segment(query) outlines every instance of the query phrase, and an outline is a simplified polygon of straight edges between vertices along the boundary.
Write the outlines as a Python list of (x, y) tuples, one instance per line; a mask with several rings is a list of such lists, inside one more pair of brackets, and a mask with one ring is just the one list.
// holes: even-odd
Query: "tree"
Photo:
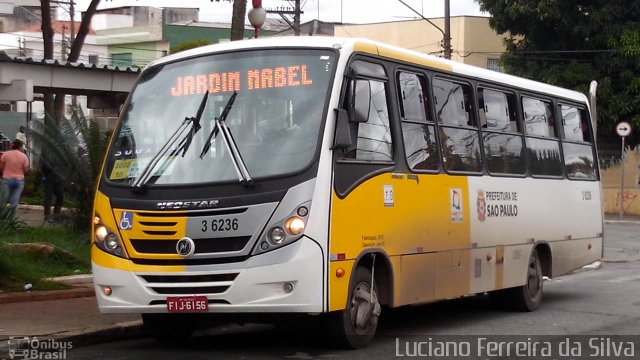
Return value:
[(190, 49), (208, 45), (212, 44), (212, 41), (208, 39), (195, 39), (191, 40), (183, 41), (170, 49), (171, 54), (173, 54)]
[(230, 38), (231, 41), (241, 40), (244, 38), (245, 18), (247, 4), (247, 0), (214, 0), (217, 2), (224, 1), (229, 2), (233, 2), (232, 19)]
[(52, 121), (44, 123), (34, 121), (31, 133), (33, 140), (33, 155), (37, 158), (45, 156), (46, 160), (64, 181), (65, 195), (73, 204), (73, 213), (71, 224), (74, 228), (85, 230), (90, 225), (96, 183), (101, 170), (102, 161), (106, 152), (108, 137), (106, 133), (101, 132), (99, 126), (95, 121), (86, 119), (80, 108), (70, 106), (68, 111), (71, 115), (69, 119), (63, 118), (59, 119), (58, 123)]
[[(91, 0), (91, 2), (86, 10), (82, 19), (80, 27), (77, 34), (72, 34), (75, 38), (72, 44), (70, 52), (67, 58), (68, 62), (78, 62), (87, 34), (88, 35), (90, 28), (91, 20), (96, 11), (101, 0)], [(42, 23), (41, 27), (43, 35), (44, 59), (53, 59), (54, 49), (54, 44), (53, 40), (54, 32), (52, 27), (51, 10), (51, 0), (41, 0)], [(45, 101), (45, 112), (49, 117), (53, 117), (56, 121), (60, 121), (65, 115), (65, 98), (66, 94), (56, 94), (54, 99), (52, 94), (45, 94), (44, 103)]]
[[(501, 62), (508, 73), (580, 91), (587, 94), (590, 80), (598, 80), (598, 135), (601, 140), (613, 140), (615, 124), (622, 120), (633, 122), (636, 128), (640, 127), (640, 51), (640, 2), (631, 0), (536, 0), (524, 1), (502, 0), (477, 0), (482, 10), (491, 13), (490, 25), (500, 34), (509, 34), (505, 41), (507, 52), (501, 57)], [(637, 132), (629, 140), (632, 147), (638, 143)]]

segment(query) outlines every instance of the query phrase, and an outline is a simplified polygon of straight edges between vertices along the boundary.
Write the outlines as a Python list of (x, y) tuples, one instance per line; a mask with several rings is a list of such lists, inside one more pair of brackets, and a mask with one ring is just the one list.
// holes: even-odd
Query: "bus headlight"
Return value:
[(272, 244), (277, 245), (283, 242), (286, 236), (285, 231), (285, 230), (280, 227), (273, 227), (269, 232), (269, 239)]
[(285, 231), (289, 234), (294, 235), (298, 235), (304, 232), (304, 231), (306, 224), (304, 220), (300, 217), (296, 216), (289, 218), (285, 221)]
[(126, 254), (123, 248), (121, 241), (116, 233), (107, 226), (103, 224), (99, 216), (96, 216), (93, 221), (94, 227), (95, 245), (100, 249), (110, 254), (123, 258), (127, 258)]
[(255, 247), (253, 253), (255, 254), (266, 252), (293, 242), (301, 238), (306, 228), (306, 225), (309, 213), (310, 201), (295, 208), (285, 219), (271, 224), (267, 229), (268, 229), (259, 242), (260, 245)]

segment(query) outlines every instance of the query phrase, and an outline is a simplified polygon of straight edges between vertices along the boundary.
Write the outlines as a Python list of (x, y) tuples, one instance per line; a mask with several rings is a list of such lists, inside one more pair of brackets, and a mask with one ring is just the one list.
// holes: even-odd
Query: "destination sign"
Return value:
[(307, 64), (301, 64), (299, 65), (285, 66), (257, 69), (253, 69), (242, 72), (238, 71), (232, 72), (213, 73), (182, 76), (177, 77), (175, 85), (170, 90), (171, 95), (175, 97), (188, 95), (203, 94), (208, 91), (212, 94), (214, 93), (238, 91), (242, 86), (248, 90), (253, 90), (299, 86), (308, 86), (313, 84), (313, 80), (308, 77)]

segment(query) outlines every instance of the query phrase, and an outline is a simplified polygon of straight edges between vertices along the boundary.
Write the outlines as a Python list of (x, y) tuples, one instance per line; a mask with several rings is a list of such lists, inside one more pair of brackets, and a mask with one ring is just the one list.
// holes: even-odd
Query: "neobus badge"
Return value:
[(192, 256), (195, 251), (195, 244), (194, 242), (191, 238), (187, 237), (182, 237), (176, 244), (176, 252), (180, 255), (184, 257)]

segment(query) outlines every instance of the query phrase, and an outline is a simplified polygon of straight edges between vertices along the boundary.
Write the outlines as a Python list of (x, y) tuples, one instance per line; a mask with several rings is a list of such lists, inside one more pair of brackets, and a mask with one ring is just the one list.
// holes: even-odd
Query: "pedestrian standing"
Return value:
[(17, 139), (12, 142), (12, 150), (5, 152), (0, 160), (0, 169), (2, 172), (2, 182), (1, 205), (4, 209), (8, 201), (11, 207), (11, 214), (13, 221), (17, 220), (17, 208), (20, 197), (24, 187), (24, 182), (25, 174), (28, 170), (29, 166), (29, 162), (28, 157), (24, 154), (23, 149), (24, 145), (22, 141)]
[(26, 134), (26, 130), (25, 126), (21, 126), (20, 125), (19, 130), (16, 135), (16, 139), (22, 141), (23, 145), (27, 143)]
[[(60, 174), (59, 167), (49, 160), (45, 156), (41, 156), (41, 168), (43, 177), (44, 189), (44, 218), (45, 222), (50, 222), (52, 223), (60, 220), (60, 214), (64, 199), (64, 186)], [(53, 211), (53, 216), (51, 216), (51, 205), (53, 196), (55, 196), (55, 201)]]

